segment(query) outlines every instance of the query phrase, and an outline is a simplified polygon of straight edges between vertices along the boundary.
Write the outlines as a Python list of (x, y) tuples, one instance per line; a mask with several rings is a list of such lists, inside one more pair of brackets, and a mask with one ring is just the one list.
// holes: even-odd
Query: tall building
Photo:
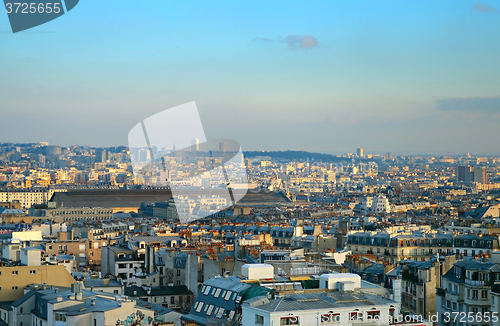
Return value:
[(107, 160), (107, 153), (105, 149), (97, 149), (96, 152), (96, 160), (94, 161), (101, 163), (105, 163)]
[(363, 149), (364, 148), (357, 148), (357, 155), (358, 157), (362, 157), (364, 156)]
[(200, 150), (199, 143), (199, 139), (196, 138), (192, 140), (192, 151), (198, 151)]
[(457, 166), (456, 170), (456, 174), (457, 182), (472, 182), (474, 179), (474, 167), (470, 166)]
[(219, 150), (220, 152), (224, 152), (225, 154), (226, 150), (226, 143), (224, 142), (220, 142), (219, 145)]
[(456, 174), (457, 182), (474, 182), (484, 184), (488, 184), (488, 179), (486, 169), (486, 167), (461, 166), (457, 166), (456, 170)]
[(487, 184), (488, 183), (488, 179), (486, 171), (486, 167), (475, 167), (474, 170), (474, 182), (483, 184)]

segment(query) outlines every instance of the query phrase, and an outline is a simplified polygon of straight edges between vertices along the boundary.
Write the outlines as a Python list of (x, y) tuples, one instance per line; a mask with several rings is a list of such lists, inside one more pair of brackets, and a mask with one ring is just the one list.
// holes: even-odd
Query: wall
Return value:
[[(70, 273), (61, 265), (45, 265), (43, 266), (27, 266), (5, 267), (0, 267), (0, 285), (1, 289), (0, 294), (0, 301), (14, 301), (20, 298), (24, 294), (23, 289), (28, 285), (33, 283), (59, 286), (70, 287), (74, 280)], [(17, 271), (17, 275), (12, 274), (13, 271)], [(16, 290), (12, 289), (13, 286), (17, 286)], [(35, 274), (31, 274), (30, 271), (35, 271)]]

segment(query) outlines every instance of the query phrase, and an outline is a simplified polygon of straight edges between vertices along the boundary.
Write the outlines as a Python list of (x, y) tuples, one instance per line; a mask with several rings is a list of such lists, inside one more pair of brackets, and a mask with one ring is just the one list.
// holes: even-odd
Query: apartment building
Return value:
[(41, 265), (39, 261), (38, 265), (34, 265), (4, 266), (0, 268), (0, 302), (5, 301), (14, 301), (23, 296), (25, 287), (34, 282), (38, 282), (56, 286), (69, 286), (74, 282), (73, 278), (63, 265), (51, 265), (47, 264)]
[(448, 256), (441, 260), (435, 258), (428, 261), (415, 261), (403, 262), (401, 265), (402, 287), (401, 299), (402, 297), (401, 307), (402, 311), (425, 316), (434, 315), (436, 312), (436, 288), (441, 287), (441, 276), (445, 274), (453, 265), (457, 260), (455, 256)]
[(253, 325), (298, 325), (302, 326), (335, 325), (343, 326), (362, 325), (386, 325), (397, 324), (427, 326), (433, 324), (423, 319), (408, 317), (403, 317), (400, 313), (400, 304), (390, 299), (360, 291), (360, 276), (353, 274), (326, 274), (320, 276), (320, 291), (307, 291), (279, 296), (261, 296), (252, 298), (243, 302), (242, 307), (242, 326)]
[(113, 275), (121, 278), (125, 285), (131, 284), (142, 283), (136, 278), (136, 274), (141, 271), (141, 267), (144, 263), (145, 257), (135, 251), (122, 246), (115, 245), (113, 246), (106, 246), (102, 248), (102, 255), (101, 259), (102, 275)]
[(57, 223), (61, 223), (65, 222), (69, 224), (79, 221), (88, 221), (86, 220), (99, 221), (113, 219), (113, 208), (93, 207), (59, 207), (61, 208), (47, 209), (45, 212), (45, 219), (51, 219)]
[[(446, 326), (498, 325), (500, 321), (498, 315), (494, 318), (493, 312), (499, 313), (497, 309), (500, 290), (500, 252), (494, 252), (489, 260), (480, 260), (471, 258), (462, 260), (454, 264), (452, 268), (441, 278), (441, 287), (437, 289), (436, 311), (439, 318), (439, 325)], [(457, 318), (455, 321), (448, 316), (460, 314), (467, 316), (472, 315), (473, 317), (469, 319)]]
[(381, 231), (383, 232), (357, 232), (349, 235), (346, 244), (347, 249), (354, 254), (371, 254), (384, 259), (384, 260), (394, 264), (402, 260), (429, 260), (437, 254), (444, 255), (449, 255), (454, 254), (453, 247), (453, 239), (450, 234), (440, 233), (407, 232), (403, 233), (392, 233)]

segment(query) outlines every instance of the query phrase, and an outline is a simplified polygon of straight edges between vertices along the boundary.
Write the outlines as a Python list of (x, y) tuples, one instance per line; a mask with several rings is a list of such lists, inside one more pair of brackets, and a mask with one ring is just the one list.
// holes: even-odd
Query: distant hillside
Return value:
[(304, 151), (245, 151), (243, 155), (247, 158), (262, 156), (268, 156), (274, 159), (282, 159), (299, 161), (303, 160), (304, 161), (308, 159), (311, 162), (315, 161), (330, 162), (346, 161), (348, 159), (335, 156), (335, 155), (319, 153), (315, 153)]

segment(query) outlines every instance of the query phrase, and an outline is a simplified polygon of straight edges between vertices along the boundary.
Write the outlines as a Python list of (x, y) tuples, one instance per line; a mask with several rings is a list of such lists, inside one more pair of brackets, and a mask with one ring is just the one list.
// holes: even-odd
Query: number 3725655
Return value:
[(61, 12), (60, 3), (5, 3), (7, 14), (14, 13), (32, 14), (37, 13), (48, 13), (46, 14), (54, 13), (56, 14)]

